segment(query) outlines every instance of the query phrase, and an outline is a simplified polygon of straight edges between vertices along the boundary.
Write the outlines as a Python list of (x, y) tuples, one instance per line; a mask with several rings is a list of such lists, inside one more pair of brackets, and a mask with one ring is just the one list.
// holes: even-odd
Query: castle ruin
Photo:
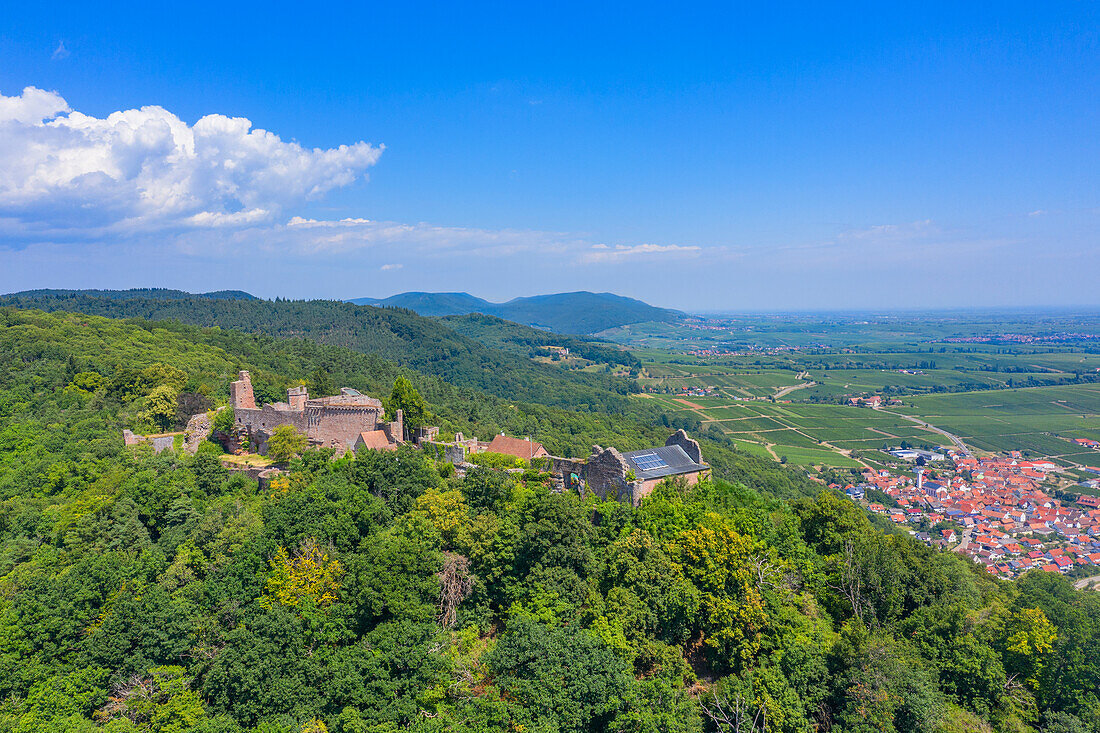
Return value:
[(306, 386), (294, 387), (287, 390), (287, 401), (267, 404), (257, 407), (249, 372), (241, 370), (238, 380), (230, 383), (230, 403), (234, 411), (237, 432), (247, 436), (252, 450), (266, 454), (268, 441), (278, 426), (290, 425), (306, 436), (313, 447), (331, 447), (341, 451), (354, 449), (358, 443), (374, 448), (394, 447), (405, 440), (402, 411), (398, 410), (394, 422), (384, 422), (384, 409), (380, 401), (350, 388), (342, 388), (339, 395), (317, 398), (310, 398)]

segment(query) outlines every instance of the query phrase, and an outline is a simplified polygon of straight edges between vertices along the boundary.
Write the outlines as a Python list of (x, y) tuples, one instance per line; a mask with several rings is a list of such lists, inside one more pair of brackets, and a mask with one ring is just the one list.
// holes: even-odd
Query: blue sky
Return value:
[(290, 6), (74, 4), (61, 8), (21, 2), (0, 17), (0, 292), (36, 287), (119, 287), (240, 288), (268, 297), (381, 297), (404, 290), (464, 290), (492, 299), (576, 289), (609, 290), (678, 308), (742, 310), (1100, 304), (1100, 134), (1100, 6), (1087, 3), (924, 4), (921, 8), (821, 4), (619, 5), (498, 3), (469, 6), (396, 3), (316, 10)]

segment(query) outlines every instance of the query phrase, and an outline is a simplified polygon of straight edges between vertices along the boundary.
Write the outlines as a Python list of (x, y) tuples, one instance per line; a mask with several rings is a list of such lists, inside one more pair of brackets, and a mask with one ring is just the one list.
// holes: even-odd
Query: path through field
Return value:
[(792, 392), (801, 389), (809, 388), (817, 385), (815, 381), (811, 381), (789, 386), (778, 390), (774, 396), (776, 399), (783, 397)]
[(881, 410), (879, 411), (899, 417), (913, 422), (929, 430), (948, 438), (962, 453), (969, 454), (973, 451), (965, 444), (961, 438), (919, 418), (888, 410)]

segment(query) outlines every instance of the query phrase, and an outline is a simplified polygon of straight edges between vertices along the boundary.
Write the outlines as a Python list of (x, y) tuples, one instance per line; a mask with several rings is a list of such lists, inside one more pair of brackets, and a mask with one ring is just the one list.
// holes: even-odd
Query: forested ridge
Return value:
[(440, 321), (398, 308), (378, 308), (325, 300), (303, 301), (189, 297), (148, 297), (145, 292), (114, 291), (109, 297), (93, 291), (29, 291), (0, 297), (0, 306), (83, 313), (115, 318), (132, 318), (157, 321), (174, 320), (187, 324), (265, 334), (276, 338), (301, 338), (382, 357), (461, 386), (471, 387), (501, 397), (577, 410), (617, 414), (642, 414), (652, 420), (653, 414), (628, 396), (638, 389), (634, 381), (605, 374), (564, 370), (553, 365), (533, 363), (528, 357), (493, 348), (453, 330)]
[(722, 478), (689, 487), (665, 483), (638, 507), (551, 492), (537, 469), (511, 475), (480, 468), (461, 478), (415, 449), (341, 457), (308, 450), (266, 489), (221, 467), (213, 443), (193, 455), (124, 448), (119, 432), (149, 419), (152, 397), (165, 387), (219, 403), (236, 369), (250, 369), (259, 398), (276, 396), (291, 383), (328, 378), (384, 397), (398, 375), (411, 379), (449, 429), (529, 431), (557, 452), (584, 453), (592, 442), (641, 448), (668, 433), (637, 418), (510, 401), (410, 370), (380, 356), (317, 343), (168, 323), (119, 322), (93, 316), (2, 309), (0, 321), (0, 731), (180, 731), (292, 733), (303, 731), (890, 731), (1087, 731), (1100, 729), (1100, 596), (1076, 591), (1058, 574), (1031, 573), (1015, 584), (994, 580), (966, 560), (878, 530), (857, 506), (779, 465), (752, 460), (713, 440), (703, 450)]

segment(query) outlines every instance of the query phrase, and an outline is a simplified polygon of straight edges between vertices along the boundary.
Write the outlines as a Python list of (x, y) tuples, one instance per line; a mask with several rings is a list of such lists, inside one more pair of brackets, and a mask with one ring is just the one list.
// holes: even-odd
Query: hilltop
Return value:
[(421, 315), (438, 317), (477, 313), (496, 316), (502, 319), (559, 333), (578, 334), (594, 334), (611, 328), (643, 322), (676, 322), (684, 315), (676, 311), (652, 306), (642, 301), (610, 293), (597, 293), (580, 291), (517, 298), (503, 303), (494, 303), (466, 293), (444, 293), (406, 292), (382, 299), (359, 298), (348, 301), (360, 305), (407, 308)]
[(134, 288), (125, 290), (95, 289), (35, 289), (8, 294), (0, 297), (39, 299), (50, 298), (62, 299), (67, 298), (92, 297), (119, 300), (139, 298), (154, 300), (182, 300), (196, 298), (216, 300), (260, 300), (255, 296), (241, 290), (222, 290), (196, 294), (179, 290), (163, 288)]
[(150, 419), (165, 392), (222, 405), (236, 370), (248, 369), (263, 401), (314, 375), (382, 397), (399, 374), (415, 381), (444, 429), (529, 431), (553, 451), (583, 451), (594, 442), (627, 448), (651, 445), (668, 432), (630, 419), (514, 402), (411, 372), (381, 358), (305, 341), (185, 325), (0, 309), (0, 477), (0, 580), (0, 730), (260, 733), (525, 730), (570, 733), (659, 730), (698, 733), (727, 709), (782, 722), (768, 730), (804, 733), (826, 719), (835, 731), (1050, 733), (1096, 729), (1100, 595), (1077, 590), (1059, 573), (1033, 572), (1009, 586), (956, 553), (939, 552), (900, 533), (794, 470), (701, 440), (716, 477), (694, 485), (661, 484), (637, 506), (554, 490), (537, 466), (513, 473), (470, 467), (462, 474), (423, 451), (405, 447), (336, 458), (330, 450), (307, 450), (264, 485), (226, 467), (220, 446), (205, 441), (195, 454), (124, 447), (121, 429)]

